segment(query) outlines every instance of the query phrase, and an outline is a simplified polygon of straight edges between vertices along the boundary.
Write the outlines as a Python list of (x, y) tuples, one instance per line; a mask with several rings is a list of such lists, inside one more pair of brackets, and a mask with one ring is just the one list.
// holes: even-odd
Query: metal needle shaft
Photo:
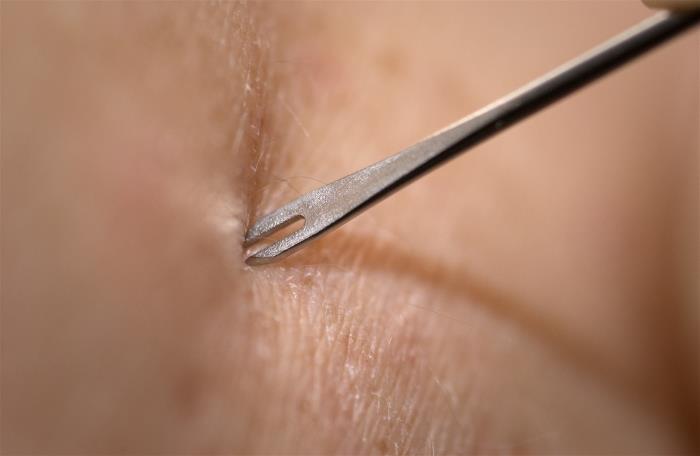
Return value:
[(245, 235), (245, 245), (256, 243), (272, 233), (300, 219), (305, 220), (302, 228), (248, 257), (246, 263), (253, 265), (264, 264), (281, 258), (303, 247), (313, 240), (339, 226), (410, 182), (499, 132), (569, 94), (694, 25), (700, 20), (700, 10), (683, 13), (659, 13), (634, 27), (516, 91), (397, 154), (306, 194), (257, 220)]

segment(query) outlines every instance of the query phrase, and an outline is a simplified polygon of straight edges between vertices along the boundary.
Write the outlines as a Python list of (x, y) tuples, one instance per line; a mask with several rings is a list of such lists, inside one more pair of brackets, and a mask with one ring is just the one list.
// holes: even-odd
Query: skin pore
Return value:
[(243, 234), (250, 221), (297, 195), (396, 152), (651, 14), (637, 3), (180, 3), (2, 2), (2, 451), (11, 454), (107, 453), (248, 454), (696, 453), (698, 409), (696, 262), (690, 248), (694, 239), (698, 132), (698, 33), (691, 33), (518, 126), (399, 193), (340, 230), (281, 263), (253, 269), (244, 265)]

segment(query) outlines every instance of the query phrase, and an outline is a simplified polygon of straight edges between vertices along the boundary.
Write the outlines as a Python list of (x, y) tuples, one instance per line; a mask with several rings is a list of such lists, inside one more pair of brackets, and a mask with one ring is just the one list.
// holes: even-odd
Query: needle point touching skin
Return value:
[(245, 234), (245, 246), (250, 245), (265, 236), (301, 219), (306, 220), (302, 228), (248, 257), (245, 262), (250, 265), (265, 264), (282, 258), (303, 247), (306, 243), (327, 233), (414, 180), (504, 129), (577, 90), (641, 54), (697, 24), (700, 20), (700, 11), (678, 14), (661, 13), (610, 40), (579, 58), (564, 65), (472, 115), (457, 122), (404, 151), (325, 186), (297, 199), (259, 220)]

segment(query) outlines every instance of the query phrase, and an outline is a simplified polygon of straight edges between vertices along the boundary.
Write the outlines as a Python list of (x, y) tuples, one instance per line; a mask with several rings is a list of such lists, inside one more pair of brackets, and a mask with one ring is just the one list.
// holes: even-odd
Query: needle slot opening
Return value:
[(281, 223), (260, 239), (250, 243), (247, 247), (255, 246), (255, 250), (259, 251), (290, 235), (304, 227), (306, 220), (302, 215), (294, 215), (284, 222)]

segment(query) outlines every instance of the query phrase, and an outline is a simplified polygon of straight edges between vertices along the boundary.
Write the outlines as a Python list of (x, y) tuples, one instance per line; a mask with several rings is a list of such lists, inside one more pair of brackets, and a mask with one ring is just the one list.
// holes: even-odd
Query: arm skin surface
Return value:
[(2, 2), (2, 453), (7, 454), (691, 454), (699, 451), (698, 426), (697, 188), (699, 32), (691, 32), (483, 145), (399, 193), (345, 227), (285, 261), (260, 268), (246, 268), (241, 243), (246, 226), (258, 216), (299, 194), (393, 153), (513, 89), (651, 14), (635, 2), (353, 3)]

